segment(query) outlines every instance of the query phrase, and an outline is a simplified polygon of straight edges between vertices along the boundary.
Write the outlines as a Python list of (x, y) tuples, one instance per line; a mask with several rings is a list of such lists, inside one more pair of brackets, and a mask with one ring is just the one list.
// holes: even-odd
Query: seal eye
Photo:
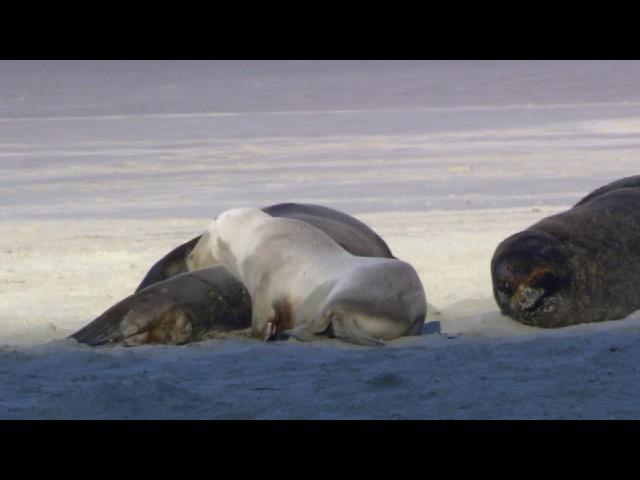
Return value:
[(558, 277), (551, 272), (546, 272), (534, 278), (530, 284), (531, 288), (539, 288), (544, 290), (547, 292), (554, 292), (560, 289), (560, 281)]
[(505, 281), (500, 285), (499, 290), (504, 293), (510, 296), (514, 293), (516, 289), (514, 285), (510, 282), (509, 281)]

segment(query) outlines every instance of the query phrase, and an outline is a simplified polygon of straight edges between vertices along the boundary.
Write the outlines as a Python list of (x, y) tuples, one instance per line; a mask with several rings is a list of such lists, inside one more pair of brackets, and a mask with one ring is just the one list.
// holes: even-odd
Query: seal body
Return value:
[(153, 343), (166, 344), (182, 344), (203, 339), (218, 332), (234, 331), (248, 328), (251, 324), (251, 304), (248, 292), (240, 282), (223, 267), (218, 266), (196, 271), (180, 274), (151, 286), (124, 299), (106, 311), (86, 326), (70, 336), (80, 342), (94, 346), (107, 344), (120, 343), (127, 345), (137, 345)]
[[(323, 231), (345, 249), (354, 255), (372, 257), (378, 257), (393, 258), (391, 251), (385, 242), (367, 225), (353, 217), (333, 209), (319, 205), (291, 203), (281, 203), (264, 208), (263, 211), (269, 215), (275, 217), (290, 218), (302, 221)], [(187, 258), (201, 237), (197, 237), (177, 247), (153, 265), (137, 288), (136, 293), (153, 284), (189, 270)]]
[(199, 240), (200, 236), (182, 244), (175, 248), (152, 266), (136, 289), (136, 293), (155, 283), (165, 280), (181, 273), (187, 272), (188, 268), (186, 262), (187, 257)]
[(252, 302), (252, 335), (267, 340), (292, 336), (302, 340), (311, 340), (323, 335), (332, 336), (357, 344), (380, 345), (382, 341), (420, 332), (426, 316), (426, 300), (424, 289), (416, 272), (409, 264), (397, 259), (355, 256), (340, 246), (326, 233), (300, 220), (285, 218), (274, 218), (257, 209), (242, 208), (225, 211), (209, 227), (191, 253), (188, 261), (195, 267), (204, 267), (198, 261), (213, 262), (229, 269), (247, 288)]
[(611, 183), (589, 194), (569, 210), (546, 218), (503, 241), (496, 249), (491, 264), (494, 295), (502, 313), (524, 324), (541, 327), (560, 327), (581, 323), (620, 319), (640, 308), (640, 176), (634, 176)]

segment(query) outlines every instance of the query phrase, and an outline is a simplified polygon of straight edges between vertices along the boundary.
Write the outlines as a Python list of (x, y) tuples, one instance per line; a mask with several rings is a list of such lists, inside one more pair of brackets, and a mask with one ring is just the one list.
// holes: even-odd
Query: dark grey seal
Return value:
[(204, 339), (213, 332), (225, 332), (241, 330), (250, 327), (252, 318), (250, 297), (243, 284), (234, 278), (224, 267), (218, 266), (177, 275), (153, 285), (126, 298), (110, 308), (86, 326), (70, 336), (79, 342), (95, 346), (118, 343), (131, 346), (145, 344), (183, 344)]
[(494, 295), (502, 313), (524, 324), (539, 327), (559, 327), (582, 323), (621, 319), (640, 308), (640, 175), (622, 179), (599, 188), (585, 197), (569, 210), (546, 218), (523, 231), (509, 237), (496, 248), (491, 264)]
[[(280, 217), (300, 220), (322, 230), (341, 246), (350, 253), (357, 256), (390, 258), (394, 258), (387, 244), (372, 229), (362, 222), (351, 216), (336, 210), (319, 205), (291, 203), (280, 203), (261, 209), (272, 217)], [(135, 291), (138, 292), (157, 282), (164, 280), (180, 273), (188, 271), (186, 260), (193, 249), (200, 239), (199, 236), (175, 248), (152, 266)]]

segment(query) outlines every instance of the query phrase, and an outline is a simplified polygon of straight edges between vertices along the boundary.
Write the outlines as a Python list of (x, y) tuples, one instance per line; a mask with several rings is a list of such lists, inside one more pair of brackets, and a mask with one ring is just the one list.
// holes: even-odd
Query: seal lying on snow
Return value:
[(640, 308), (640, 176), (633, 176), (612, 183), (592, 192), (567, 211), (546, 218), (505, 240), (498, 246), (491, 263), (494, 295), (502, 313), (524, 324), (541, 327), (560, 327), (579, 323), (621, 319)]
[[(126, 298), (108, 310), (71, 337), (83, 343), (94, 345), (122, 342), (129, 346), (147, 343), (184, 343), (199, 340), (213, 333), (244, 329), (251, 326), (251, 300), (244, 286), (221, 266), (184, 273), (205, 266), (210, 267), (216, 264), (210, 257), (201, 259), (199, 264), (187, 265), (187, 257), (201, 238), (197, 237), (175, 249), (155, 264), (147, 274), (135, 294)], [(297, 219), (319, 228), (354, 255), (392, 257), (391, 253), (385, 242), (367, 226), (351, 216), (323, 206), (287, 203), (270, 206), (263, 210), (270, 215)]]
[(127, 345), (139, 345), (149, 343), (180, 344), (200, 340), (213, 331), (230, 331), (249, 328), (251, 323), (251, 303), (248, 293), (242, 284), (231, 275), (224, 267), (219, 266), (181, 274), (157, 283), (142, 291), (126, 298), (109, 309), (89, 324), (70, 337), (80, 342), (94, 346), (121, 342)]
[(381, 345), (381, 341), (419, 333), (424, 323), (427, 305), (423, 287), (415, 270), (407, 263), (396, 259), (361, 257), (350, 254), (325, 233), (301, 221), (287, 218), (274, 218), (258, 209), (243, 208), (225, 211), (208, 228), (190, 254), (188, 263), (198, 268), (213, 263), (225, 266), (245, 285), (251, 297), (252, 307), (252, 336), (269, 340), (284, 336), (292, 336), (302, 340), (314, 339), (319, 335), (333, 336), (349, 342), (367, 345)]
[[(346, 214), (324, 206), (310, 204), (282, 203), (267, 207), (262, 210), (271, 216), (297, 219), (305, 222), (325, 232), (345, 249), (354, 255), (372, 257), (378, 257), (393, 258), (392, 253), (384, 241), (375, 232), (362, 222)], [(135, 291), (138, 292), (152, 284), (189, 270), (185, 260), (201, 237), (197, 237), (177, 247), (153, 265)]]

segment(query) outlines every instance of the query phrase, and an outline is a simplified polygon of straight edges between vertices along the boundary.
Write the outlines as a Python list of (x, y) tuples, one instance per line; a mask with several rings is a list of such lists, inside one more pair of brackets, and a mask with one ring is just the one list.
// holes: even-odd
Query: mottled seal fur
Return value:
[(181, 274), (155, 284), (124, 299), (110, 308), (86, 326), (70, 336), (80, 342), (94, 346), (107, 344), (122, 343), (126, 345), (137, 345), (153, 343), (166, 344), (182, 344), (203, 339), (215, 332), (230, 332), (248, 328), (251, 324), (251, 304), (248, 292), (240, 282), (223, 267), (218, 266)]
[[(291, 218), (305, 222), (323, 231), (345, 249), (355, 256), (394, 258), (387, 244), (372, 229), (362, 222), (351, 216), (336, 210), (321, 205), (290, 203), (282, 203), (263, 208), (263, 211), (273, 217)], [(186, 260), (193, 248), (200, 239), (199, 236), (175, 248), (152, 266), (135, 291), (140, 291), (153, 284), (189, 270)]]
[(272, 217), (259, 209), (241, 208), (223, 212), (209, 227), (191, 253), (188, 262), (198, 267), (206, 266), (207, 262), (224, 265), (244, 284), (250, 294), (252, 305), (252, 335), (266, 340), (291, 336), (304, 340), (311, 340), (323, 335), (333, 336), (349, 342), (367, 345), (381, 345), (382, 341), (420, 332), (425, 320), (427, 305), (423, 286), (415, 270), (407, 263), (397, 259), (365, 257), (352, 255), (322, 231), (296, 219)]
[(640, 176), (633, 176), (605, 185), (586, 196), (569, 210), (543, 219), (525, 230), (509, 237), (497, 247), (491, 263), (491, 270), (494, 295), (502, 313), (524, 324), (539, 327), (559, 327), (582, 323), (621, 319), (640, 308)]

